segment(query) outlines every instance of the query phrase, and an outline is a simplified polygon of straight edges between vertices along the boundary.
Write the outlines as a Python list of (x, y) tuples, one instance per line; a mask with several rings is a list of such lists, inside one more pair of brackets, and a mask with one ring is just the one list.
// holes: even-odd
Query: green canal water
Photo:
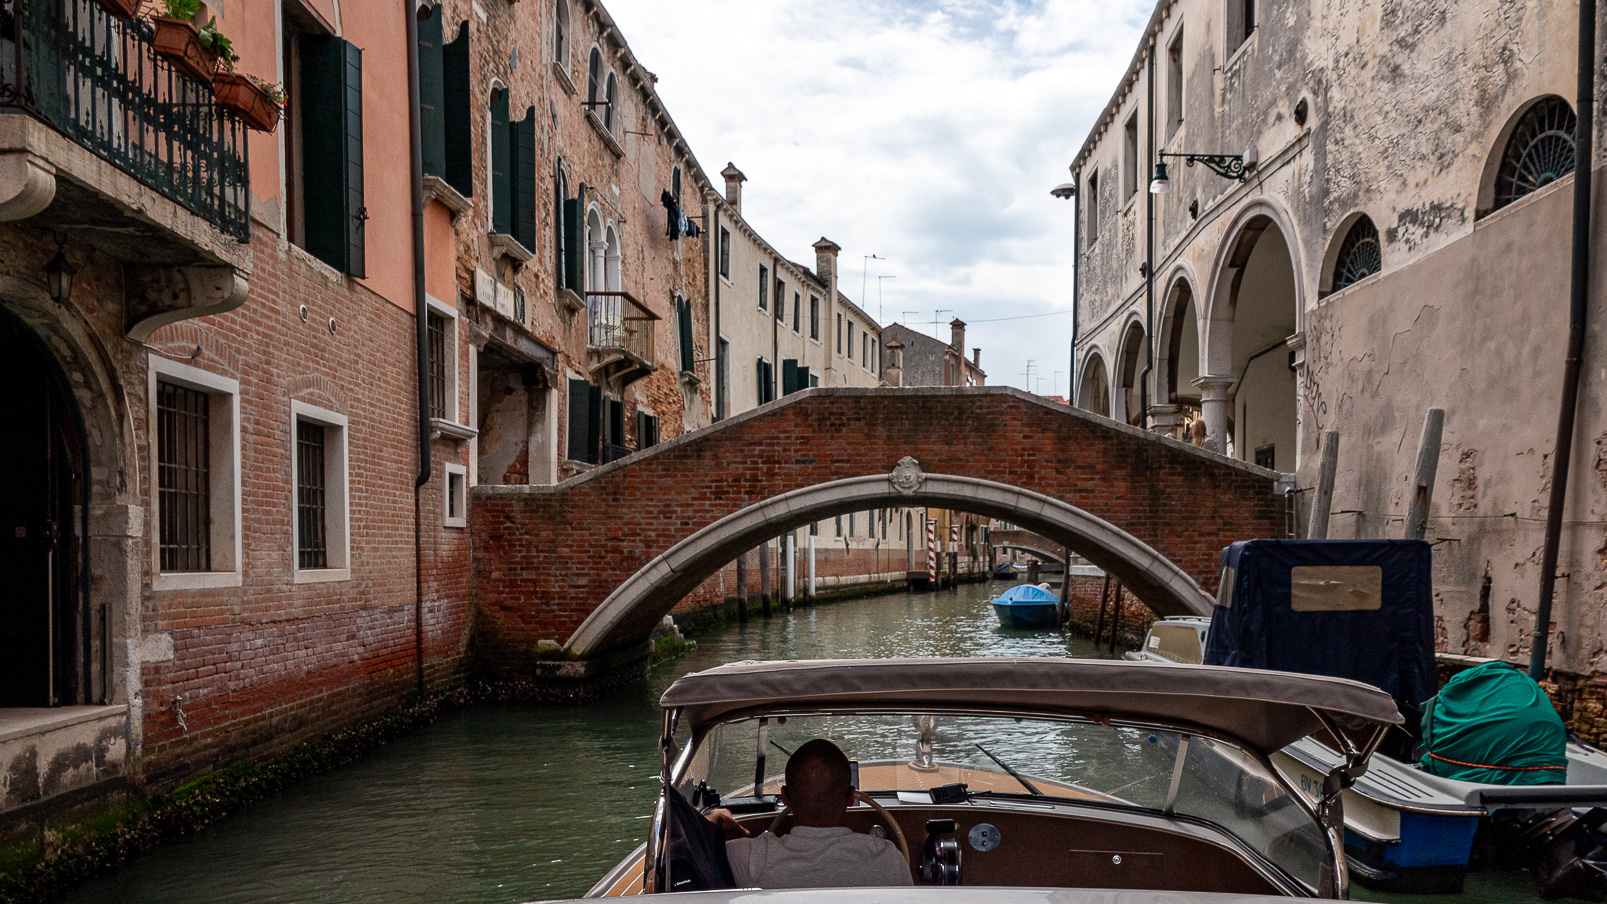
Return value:
[[(657, 768), (658, 694), (680, 674), (742, 659), (1005, 655), (1090, 657), (1111, 655), (1084, 640), (1055, 634), (1000, 630), (988, 604), (989, 587), (975, 584), (953, 592), (884, 595), (752, 621), (701, 639), (694, 653), (656, 668), (648, 681), (586, 708), (474, 708), (454, 713), (358, 762), (310, 780), (190, 836), (171, 842), (108, 875), (91, 880), (60, 900), (77, 904), (341, 904), (413, 902), (495, 904), (578, 896), (644, 839)], [(1471, 888), (1461, 902), (1536, 901), (1526, 878), (1510, 877)], [(1385, 897), (1357, 888), (1353, 897), (1383, 901), (1446, 902), (1446, 897)]]

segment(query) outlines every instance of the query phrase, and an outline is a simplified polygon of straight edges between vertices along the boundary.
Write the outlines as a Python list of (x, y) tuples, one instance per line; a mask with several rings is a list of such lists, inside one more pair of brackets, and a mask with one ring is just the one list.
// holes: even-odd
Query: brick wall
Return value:
[(487, 669), (517, 671), (527, 665), (539, 640), (563, 641), (620, 582), (675, 543), (726, 514), (781, 493), (842, 478), (888, 473), (903, 455), (913, 455), (927, 473), (973, 476), (1041, 492), (1085, 509), (1133, 533), (1192, 575), (1209, 592), (1215, 589), (1220, 548), (1235, 539), (1280, 534), (1285, 510), (1270, 477), (1007, 390), (897, 390), (812, 390), (673, 443), (627, 465), (603, 469), (558, 489), (477, 491), (474, 500), (475, 584), (478, 652)]

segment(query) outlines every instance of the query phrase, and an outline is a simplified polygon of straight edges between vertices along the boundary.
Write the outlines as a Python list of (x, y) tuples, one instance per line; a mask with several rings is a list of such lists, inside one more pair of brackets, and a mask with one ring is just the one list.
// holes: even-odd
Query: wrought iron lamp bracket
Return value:
[(1245, 155), (1176, 153), (1162, 152), (1158, 156), (1163, 159), (1169, 157), (1181, 159), (1190, 167), (1200, 164), (1222, 177), (1243, 182), (1247, 180)]

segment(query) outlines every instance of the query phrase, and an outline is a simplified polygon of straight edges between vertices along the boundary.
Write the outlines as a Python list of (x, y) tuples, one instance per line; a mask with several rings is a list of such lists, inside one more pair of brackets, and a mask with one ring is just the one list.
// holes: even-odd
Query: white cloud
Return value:
[[(1130, 59), (1154, 0), (683, 0), (606, 0), (638, 59), (660, 76), (659, 91), (712, 180), (729, 159), (745, 172), (744, 215), (782, 253), (811, 264), (813, 242), (823, 234), (843, 246), (841, 288), (875, 316), (879, 309), (875, 275), (887, 274), (882, 318), (930, 327), (936, 308), (971, 322), (969, 345), (981, 347), (990, 383), (1027, 386), (1022, 373), (1032, 357), (1043, 393), (1066, 390), (1071, 322), (1069, 314), (988, 324), (986, 320), (1070, 309), (1072, 205), (1049, 197), (1048, 189), (1069, 178), (1066, 169)], [(888, 260), (872, 261), (861, 299), (863, 256), (874, 252)]]

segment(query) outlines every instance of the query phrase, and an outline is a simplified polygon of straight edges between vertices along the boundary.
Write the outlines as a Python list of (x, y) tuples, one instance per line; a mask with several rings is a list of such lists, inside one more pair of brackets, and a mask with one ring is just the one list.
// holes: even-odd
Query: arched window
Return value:
[(598, 102), (601, 85), (602, 67), (602, 58), (599, 48), (594, 46), (590, 52), (588, 68), (587, 101), (589, 105), (594, 105)]
[(1332, 282), (1332, 291), (1336, 292), (1380, 271), (1382, 266), (1381, 249), (1378, 231), (1370, 218), (1364, 215), (1356, 220), (1343, 239), (1334, 262)]
[(606, 78), (606, 90), (604, 99), (605, 103), (602, 116), (605, 129), (611, 133), (614, 131), (614, 115), (616, 88), (616, 81), (615, 76), (611, 71)]
[(1566, 101), (1556, 96), (1549, 96), (1534, 104), (1520, 119), (1508, 140), (1496, 178), (1493, 210), (1499, 209), (1574, 171), (1576, 114)]
[(555, 0), (554, 9), (554, 41), (553, 46), (554, 60), (567, 71), (569, 67), (569, 48), (570, 20), (568, 0)]

